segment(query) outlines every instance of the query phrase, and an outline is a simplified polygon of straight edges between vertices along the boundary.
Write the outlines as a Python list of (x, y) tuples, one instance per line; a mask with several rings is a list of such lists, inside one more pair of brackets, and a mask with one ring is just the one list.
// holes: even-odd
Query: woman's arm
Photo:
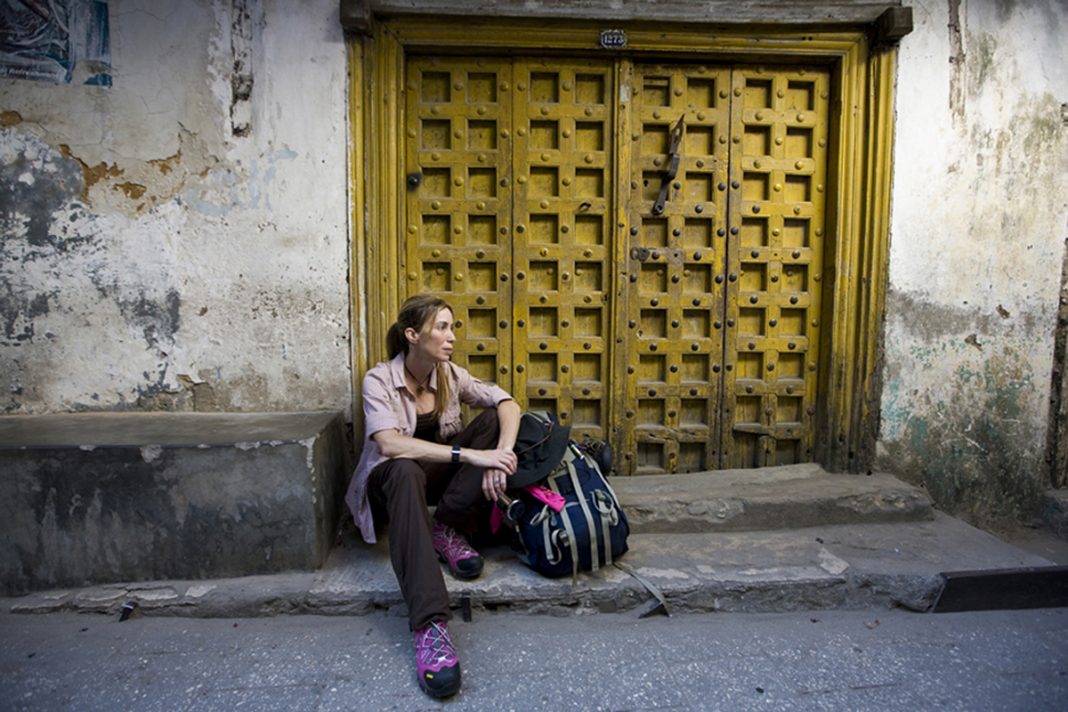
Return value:
[(498, 449), (513, 450), (517, 437), (521, 415), (521, 409), (514, 400), (506, 400), (500, 402), (497, 406), (500, 436), (498, 442)]
[[(435, 443), (404, 435), (394, 429), (376, 431), (372, 436), (384, 456), (389, 459), (403, 458), (433, 462), (452, 462), (452, 448), (448, 445)], [(470, 464), (489, 469), (499, 469), (510, 473), (515, 470), (517, 459), (511, 448), (500, 448), (492, 450), (479, 450), (471, 448), (461, 448), (460, 453), (460, 461), (465, 464)]]
[(487, 468), (483, 474), (482, 488), (484, 495), (488, 500), (494, 501), (507, 491), (507, 477), (515, 472), (519, 459), (514, 455), (514, 449), (519, 427), (521, 415), (521, 410), (515, 400), (505, 400), (498, 403), (497, 408), (499, 431), (498, 450), (506, 450), (513, 454), (511, 467), (499, 467)]

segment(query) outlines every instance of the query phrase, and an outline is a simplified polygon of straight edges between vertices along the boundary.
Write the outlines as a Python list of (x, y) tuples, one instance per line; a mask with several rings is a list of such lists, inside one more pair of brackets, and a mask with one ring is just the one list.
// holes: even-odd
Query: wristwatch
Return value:
[(460, 457), (461, 449), (459, 445), (454, 445), (451, 450), (451, 462), (455, 464), (460, 463)]

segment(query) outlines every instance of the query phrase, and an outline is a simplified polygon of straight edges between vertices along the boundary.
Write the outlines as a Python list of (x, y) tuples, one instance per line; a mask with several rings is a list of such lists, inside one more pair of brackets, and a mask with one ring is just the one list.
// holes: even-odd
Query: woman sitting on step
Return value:
[[(409, 611), (409, 625), (413, 632), (420, 687), (432, 697), (447, 697), (460, 690), (460, 665), (448, 632), (449, 600), (438, 559), (445, 563), (454, 577), (465, 579), (477, 577), (483, 569), (482, 557), (467, 543), (481, 522), (487, 521), (490, 504), (506, 491), (506, 478), (515, 472), (518, 459), (513, 451), (522, 411), (505, 390), (477, 379), (451, 361), (455, 340), (453, 311), (444, 300), (421, 294), (406, 300), (387, 336), (389, 360), (373, 367), (364, 377), (362, 389), (366, 433), (362, 453), (345, 499), (366, 542), (375, 543), (375, 525), (389, 524), (389, 546), (392, 565)], [(464, 428), (460, 402), (486, 409)], [(427, 503), (437, 503), (432, 522)]]

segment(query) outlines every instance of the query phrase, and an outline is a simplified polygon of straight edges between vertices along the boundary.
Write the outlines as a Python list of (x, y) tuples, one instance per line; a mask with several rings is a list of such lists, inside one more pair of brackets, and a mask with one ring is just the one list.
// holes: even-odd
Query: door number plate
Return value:
[(627, 43), (627, 36), (624, 30), (603, 30), (600, 34), (600, 44), (603, 49), (618, 49), (626, 47)]

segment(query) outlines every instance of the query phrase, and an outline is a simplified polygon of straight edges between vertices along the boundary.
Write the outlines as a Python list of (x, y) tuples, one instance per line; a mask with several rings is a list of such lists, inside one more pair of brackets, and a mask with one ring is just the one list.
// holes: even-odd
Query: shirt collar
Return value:
[[(405, 353), (400, 353), (389, 362), (389, 370), (392, 376), (393, 386), (397, 389), (406, 390), (405, 371)], [(438, 369), (435, 367), (431, 371), (429, 380), (427, 384), (427, 389), (436, 392), (437, 386)]]

